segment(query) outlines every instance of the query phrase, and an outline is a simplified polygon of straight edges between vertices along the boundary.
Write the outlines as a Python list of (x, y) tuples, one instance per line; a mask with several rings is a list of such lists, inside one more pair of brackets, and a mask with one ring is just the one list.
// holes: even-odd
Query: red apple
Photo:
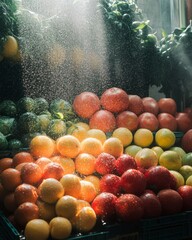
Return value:
[(182, 132), (186, 132), (192, 128), (192, 123), (191, 119), (188, 114), (183, 112), (178, 112), (180, 113), (177, 113), (175, 117), (177, 122), (177, 130)]
[(107, 222), (111, 222), (111, 221), (115, 220), (116, 216), (115, 204), (117, 199), (117, 198), (114, 194), (106, 192), (103, 192), (96, 196), (91, 205), (95, 212), (98, 218), (99, 218)]
[(103, 108), (111, 112), (116, 113), (124, 111), (128, 109), (129, 103), (129, 97), (127, 93), (122, 89), (116, 87), (112, 87), (103, 92), (100, 99), (101, 104)]
[(136, 114), (130, 111), (124, 111), (120, 113), (116, 116), (116, 121), (117, 127), (125, 127), (129, 129), (131, 131), (135, 131), (138, 127), (138, 122), (139, 124), (138, 118)]
[(180, 186), (177, 190), (177, 191), (181, 196), (183, 200), (183, 209), (184, 211), (191, 210), (192, 210), (192, 186), (184, 185), (185, 186)]
[(159, 166), (154, 166), (149, 168), (145, 173), (145, 177), (147, 182), (147, 188), (151, 189), (155, 192), (157, 192), (162, 189), (170, 188), (171, 182), (172, 182), (172, 178), (170, 173), (168, 169), (162, 166), (157, 165)]
[(153, 193), (146, 192), (140, 196), (140, 198), (143, 202), (144, 210), (144, 217), (147, 218), (159, 217), (161, 214), (161, 204), (159, 200), (155, 194)]
[(137, 195), (141, 195), (144, 191), (146, 187), (146, 180), (144, 174), (139, 171), (139, 170), (134, 169), (130, 169), (126, 171), (125, 171), (121, 177), (121, 184), (122, 190), (126, 193), (134, 194)]
[(119, 156), (115, 162), (116, 169), (117, 173), (121, 176), (126, 170), (131, 169), (136, 169), (137, 167), (137, 165), (135, 159), (131, 156), (127, 154), (122, 154), (120, 157)]
[(183, 207), (183, 200), (179, 193), (175, 190), (171, 189), (164, 189), (160, 191), (159, 191), (157, 195), (158, 198), (161, 204), (162, 210), (162, 214), (166, 215), (178, 213), (182, 211)]
[(174, 116), (176, 114), (177, 110), (177, 106), (175, 100), (172, 98), (162, 98), (158, 101), (159, 111), (161, 113), (168, 113)]
[(115, 207), (116, 209), (116, 213), (119, 218), (120, 219), (127, 222), (133, 222), (138, 221), (143, 217), (144, 211), (143, 203), (141, 199), (135, 195), (133, 194), (123, 194), (125, 195), (121, 195), (116, 201)]
[(177, 129), (177, 122), (174, 116), (168, 113), (160, 113), (159, 115), (158, 113), (158, 118), (157, 118), (159, 122), (159, 126), (160, 130), (162, 128), (167, 128), (172, 131), (176, 131)]
[(191, 129), (187, 131), (183, 136), (181, 140), (181, 145), (184, 151), (188, 153), (188, 152), (192, 152), (192, 129)]
[(139, 119), (139, 128), (144, 128), (148, 129), (152, 131), (154, 131), (158, 130), (159, 124), (159, 122), (157, 118), (153, 113), (145, 112), (140, 115), (138, 121)]
[(118, 176), (114, 174), (107, 174), (103, 176), (100, 180), (100, 191), (103, 192), (108, 192), (113, 194), (116, 195), (120, 194), (121, 190), (121, 178)]
[(129, 105), (128, 110), (136, 114), (137, 115), (141, 115), (139, 114), (143, 113), (144, 109), (143, 102), (141, 98), (137, 95), (129, 95)]
[(99, 174), (103, 175), (107, 174), (112, 173), (115, 171), (115, 161), (116, 161), (115, 157), (110, 154), (106, 153), (102, 152), (104, 153), (102, 153), (96, 158), (95, 163), (95, 169)]
[(148, 112), (153, 113), (156, 117), (159, 112), (159, 107), (157, 102), (154, 98), (150, 97), (146, 97), (142, 99), (144, 108), (144, 112)]

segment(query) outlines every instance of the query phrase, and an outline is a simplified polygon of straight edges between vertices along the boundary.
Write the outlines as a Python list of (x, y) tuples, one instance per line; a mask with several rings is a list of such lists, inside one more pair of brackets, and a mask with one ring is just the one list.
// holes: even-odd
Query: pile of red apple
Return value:
[(102, 175), (100, 182), (100, 194), (96, 196), (92, 203), (92, 206), (98, 217), (105, 222), (112, 222), (117, 219), (121, 221), (132, 222), (140, 220), (142, 218), (152, 218), (164, 215), (176, 214), (177, 213), (188, 210), (192, 210), (192, 186), (183, 185), (178, 188), (176, 186), (176, 180), (166, 167), (158, 166), (154, 166), (147, 169), (142, 169), (138, 168), (134, 158), (126, 154), (121, 155), (118, 159), (113, 159), (108, 153), (103, 153), (98, 156), (96, 166), (96, 171)]

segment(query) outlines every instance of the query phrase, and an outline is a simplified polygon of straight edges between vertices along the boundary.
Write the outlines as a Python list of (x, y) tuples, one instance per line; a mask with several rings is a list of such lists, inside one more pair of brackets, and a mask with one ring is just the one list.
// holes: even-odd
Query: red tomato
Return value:
[(177, 129), (177, 122), (174, 116), (168, 113), (160, 113), (159, 115), (158, 113), (159, 128), (167, 128), (172, 131), (176, 131)]
[(148, 129), (152, 131), (154, 131), (158, 130), (159, 124), (159, 122), (157, 118), (153, 113), (146, 112), (142, 113), (139, 117), (139, 128), (144, 128)]
[(178, 112), (180, 113), (177, 113), (175, 118), (176, 118), (177, 123), (177, 127), (178, 131), (187, 132), (188, 130), (192, 128), (192, 123), (190, 118), (188, 114), (183, 112)]
[(142, 99), (144, 108), (144, 112), (148, 112), (152, 113), (157, 116), (157, 115), (159, 112), (159, 107), (157, 102), (154, 98), (150, 97), (146, 97)]
[(143, 103), (141, 98), (137, 95), (129, 95), (129, 106), (128, 110), (133, 112), (137, 115), (141, 115), (139, 114), (143, 113), (144, 109)]
[(129, 129), (131, 131), (135, 131), (138, 127), (138, 122), (139, 124), (138, 118), (136, 114), (130, 111), (124, 111), (120, 113), (119, 113), (116, 118), (117, 127), (125, 127)]

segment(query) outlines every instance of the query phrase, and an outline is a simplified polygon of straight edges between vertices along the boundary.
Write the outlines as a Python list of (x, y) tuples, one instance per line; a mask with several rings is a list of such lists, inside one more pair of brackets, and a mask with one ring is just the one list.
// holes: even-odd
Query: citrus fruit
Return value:
[(188, 165), (184, 165), (180, 167), (182, 168), (179, 169), (179, 173), (183, 176), (185, 181), (186, 181), (188, 177), (192, 175), (192, 166)]
[(39, 217), (44, 220), (48, 222), (53, 218), (56, 217), (55, 206), (55, 204), (50, 204), (43, 201), (39, 199), (38, 199), (36, 203), (39, 209)]
[(72, 230), (72, 226), (70, 221), (68, 219), (61, 217), (56, 217), (52, 219), (49, 224), (50, 228), (50, 233), (52, 238), (55, 239), (64, 239), (68, 238), (71, 234)]
[(186, 154), (182, 159), (182, 165), (188, 165), (192, 166), (192, 152), (188, 152), (190, 153), (186, 153)]
[(135, 157), (136, 153), (143, 148), (139, 147), (141, 146), (134, 145), (130, 145), (125, 148), (124, 153), (130, 155), (130, 156)]
[(33, 219), (26, 224), (25, 228), (24, 233), (26, 240), (38, 240), (36, 239), (47, 240), (49, 238), (50, 228), (49, 230), (49, 225), (45, 220), (41, 219)]
[(14, 213), (14, 218), (15, 222), (19, 227), (24, 228), (26, 225), (30, 220), (39, 218), (39, 210), (37, 205), (33, 203), (29, 202), (25, 202), (18, 206)]
[(49, 116), (45, 114), (40, 115), (36, 116), (38, 117), (40, 123), (40, 127), (41, 131), (42, 131), (46, 132), (49, 124), (50, 122), (51, 121)]
[(47, 203), (54, 203), (65, 194), (63, 193), (65, 192), (62, 184), (57, 180), (53, 178), (49, 178), (44, 180), (43, 180), (41, 184), (39, 185), (38, 190), (39, 195), (40, 199)]
[(13, 157), (13, 167), (16, 167), (18, 164), (30, 162), (34, 162), (34, 159), (32, 155), (28, 152), (21, 151), (21, 152), (16, 153)]
[(95, 138), (101, 141), (102, 145), (103, 144), (107, 137), (106, 136), (106, 135), (102, 130), (98, 129), (89, 129), (87, 132), (87, 137), (90, 137)]
[(118, 113), (127, 110), (129, 106), (129, 97), (127, 93), (122, 89), (115, 87), (113, 87), (108, 89), (103, 92), (100, 99), (102, 107), (107, 110), (114, 113)]
[(119, 157), (123, 152), (123, 146), (122, 142), (117, 138), (115, 137), (111, 137), (109, 138), (104, 142), (103, 146), (103, 150), (104, 152), (109, 154), (115, 157)]
[(21, 179), (23, 183), (32, 184), (30, 185), (35, 185), (39, 183), (42, 177), (43, 172), (42, 171), (40, 167), (35, 163), (26, 163), (21, 169)]
[(180, 188), (179, 187), (184, 185), (185, 183), (184, 177), (181, 175), (183, 174), (181, 174), (177, 171), (173, 170), (169, 170), (171, 174), (175, 177), (176, 181), (176, 188)]
[(163, 129), (160, 129), (156, 132), (155, 137), (155, 141), (157, 145), (164, 149), (166, 149), (170, 148), (175, 144), (176, 138), (174, 133), (170, 130), (166, 128), (161, 128)]
[(90, 118), (94, 113), (100, 109), (100, 102), (99, 98), (95, 93), (89, 92), (82, 92), (74, 98), (73, 104), (73, 108), (74, 110), (77, 114), (79, 116), (82, 118)]
[(85, 139), (81, 142), (80, 146), (81, 150), (81, 153), (87, 153), (92, 155), (96, 157), (97, 156), (103, 151), (101, 150), (103, 150), (101, 141), (95, 138), (90, 137)]
[(95, 157), (92, 155), (88, 153), (82, 153), (78, 155), (75, 159), (75, 168), (78, 173), (85, 175), (89, 175), (93, 173), (94, 173), (95, 169)]
[(80, 181), (81, 187), (80, 196), (79, 198), (86, 201), (90, 203), (90, 202), (94, 201), (93, 200), (96, 196), (96, 191), (94, 186), (93, 183), (83, 180)]
[(149, 148), (144, 148), (140, 150), (135, 156), (135, 160), (136, 162), (138, 167), (145, 168), (145, 169), (149, 168), (153, 166), (157, 166), (158, 162), (158, 157), (156, 153), (156, 152)]
[(34, 162), (41, 168), (42, 172), (43, 171), (46, 165), (52, 162), (49, 158), (45, 157), (41, 157), (39, 158)]
[(114, 114), (109, 111), (105, 110), (101, 109), (103, 110), (96, 111), (91, 117), (89, 121), (89, 125), (91, 129), (99, 129), (106, 133), (108, 132), (112, 132), (115, 129), (116, 125), (116, 120)]
[(90, 203), (87, 202), (87, 201), (79, 199), (77, 199), (77, 212), (76, 210), (77, 214), (83, 207), (91, 207)]
[(63, 155), (65, 157), (74, 158), (79, 154), (80, 150), (80, 141), (75, 137), (70, 135), (66, 135), (57, 139), (56, 142), (57, 149), (61, 155)]
[(42, 135), (40, 135), (35, 137), (31, 140), (29, 148), (30, 148), (30, 152), (35, 158), (44, 157), (48, 157), (48, 158), (52, 156), (55, 151), (55, 144), (53, 140), (50, 137)]
[(170, 170), (174, 170), (177, 171), (181, 168), (182, 164), (182, 160), (180, 156), (177, 152), (169, 150), (165, 151), (161, 154), (161, 155), (159, 159), (159, 165), (163, 166)]
[(132, 132), (128, 129), (123, 127), (119, 127), (121, 128), (117, 128), (113, 131), (112, 136), (112, 137), (116, 137), (117, 138), (122, 142), (123, 146), (124, 147), (125, 147), (131, 144), (132, 140), (133, 140), (133, 136)]
[(158, 157), (159, 160), (160, 155), (164, 152), (162, 148), (158, 146), (153, 146), (151, 149), (156, 152), (156, 153)]
[(54, 178), (58, 180), (62, 179), (61, 178), (64, 174), (64, 170), (62, 166), (59, 163), (53, 162), (49, 163), (45, 166), (45, 167), (43, 171), (42, 177), (43, 179)]
[(15, 38), (15, 37), (9, 35), (6, 37), (6, 41), (3, 47), (3, 50), (2, 55), (7, 58), (9, 58), (13, 57), (17, 54), (18, 50), (18, 43), (16, 39)]
[(85, 233), (91, 231), (95, 225), (96, 223), (96, 215), (94, 211), (91, 207), (83, 207), (77, 214), (72, 221), (73, 221), (73, 225), (77, 232)]
[(170, 147), (172, 148), (168, 149), (176, 152), (177, 152), (181, 157), (183, 161), (184, 156), (185, 158), (186, 153), (182, 148), (178, 146), (173, 146), (175, 147)]
[(9, 168), (11, 168), (13, 164), (13, 159), (8, 157), (4, 157), (6, 158), (1, 158), (0, 161), (0, 173), (6, 169)]
[(17, 170), (13, 168), (9, 168), (5, 169), (1, 174), (0, 177), (0, 181), (4, 189), (5, 190), (9, 192), (10, 192), (14, 191), (16, 187), (20, 185), (22, 183), (21, 178), (20, 171)]
[(59, 66), (63, 64), (66, 59), (66, 52), (64, 48), (59, 44), (54, 44), (50, 50), (49, 48), (49, 51), (47, 55), (47, 60), (50, 65), (50, 66), (54, 67), (52, 66)]
[(84, 129), (88, 131), (90, 128), (89, 129), (89, 124), (84, 122), (78, 122), (77, 121), (76, 126), (80, 126), (86, 128)]
[(55, 206), (55, 208), (57, 216), (64, 217), (68, 219), (70, 219), (75, 216), (77, 209), (77, 199), (71, 196), (67, 195), (66, 195), (62, 197), (57, 201), (57, 202)]
[(14, 213), (14, 212), (16, 209), (18, 205), (16, 203), (14, 195), (14, 192), (9, 192), (11, 193), (7, 193), (4, 197), (3, 202), (3, 206), (7, 212), (8, 211), (10, 213)]
[(65, 190), (65, 195), (69, 195), (74, 197), (77, 198), (80, 196), (81, 186), (80, 182), (80, 178), (76, 175), (74, 174), (67, 174), (63, 176), (60, 180), (60, 182)]
[(33, 186), (32, 185), (23, 183), (24, 184), (22, 184), (18, 186), (17, 187), (14, 192), (14, 195), (15, 201), (17, 205), (18, 206), (23, 203), (25, 202), (29, 202), (36, 203), (38, 196), (37, 189)]
[(188, 177), (186, 181), (186, 185), (192, 186), (192, 175)]
[(137, 130), (134, 134), (134, 138), (133, 140), (135, 144), (141, 147), (149, 147), (153, 142), (153, 133), (148, 129), (141, 128)]
[(72, 125), (72, 126), (68, 128), (67, 133), (77, 138), (80, 142), (87, 137), (87, 131), (84, 127), (76, 125)]
[(75, 171), (75, 164), (73, 159), (71, 158), (67, 158), (60, 155), (56, 156), (55, 156), (50, 159), (54, 162), (55, 162), (59, 163), (63, 168), (63, 175), (69, 174), (73, 174)]
[(74, 67), (78, 67), (82, 65), (84, 61), (85, 57), (84, 55), (85, 55), (83, 50), (81, 48), (77, 47), (76, 47), (74, 48), (73, 48), (71, 53), (72, 63), (76, 66)]
[(18, 129), (22, 134), (32, 133), (39, 132), (41, 128), (39, 119), (38, 119), (37, 115), (32, 112), (26, 112), (22, 114), (21, 114), (18, 119), (17, 123)]
[(94, 186), (97, 194), (100, 192), (100, 178), (94, 175), (88, 175), (90, 176), (86, 176), (83, 180), (91, 182)]
[(34, 100), (34, 106), (35, 104), (34, 110), (35, 114), (39, 115), (40, 114), (44, 111), (47, 111), (49, 109), (49, 105), (48, 101), (44, 98), (40, 97), (36, 98)]

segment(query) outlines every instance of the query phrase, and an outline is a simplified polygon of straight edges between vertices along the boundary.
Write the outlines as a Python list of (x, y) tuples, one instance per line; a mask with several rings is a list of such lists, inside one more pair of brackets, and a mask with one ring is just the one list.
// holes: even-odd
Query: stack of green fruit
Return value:
[(49, 103), (46, 99), (40, 98), (22, 97), (16, 102), (9, 100), (3, 100), (0, 104), (0, 151), (5, 150), (17, 150), (23, 148), (27, 148), (32, 138), (37, 135), (44, 134), (49, 135), (52, 139), (56, 139), (60, 136), (65, 134), (68, 126), (70, 126), (77, 120), (77, 116), (73, 111), (72, 107), (70, 103), (62, 99), (55, 99)]
[(184, 97), (184, 99), (178, 98), (177, 103), (184, 101), (185, 105), (188, 106), (191, 104), (192, 97), (190, 91), (192, 84), (191, 78), (192, 74), (191, 68), (192, 60), (192, 25), (191, 23), (185, 28), (175, 28), (173, 32), (168, 35), (164, 34), (164, 36), (160, 42), (160, 51), (162, 58), (162, 77), (163, 75), (162, 82), (162, 91), (167, 95), (173, 94), (178, 97)]
[(144, 19), (140, 10), (134, 1), (126, 1), (128, 0), (118, 1), (102, 0), (100, 5), (106, 26), (108, 45), (108, 57), (110, 68), (110, 79), (113, 79), (114, 85), (118, 85), (127, 91), (140, 96), (143, 97), (148, 95), (148, 89), (150, 85), (155, 85), (159, 86), (161, 81), (160, 74), (160, 69), (158, 68), (161, 58), (159, 50), (157, 46), (157, 39), (152, 29), (149, 24), (149, 21)]

